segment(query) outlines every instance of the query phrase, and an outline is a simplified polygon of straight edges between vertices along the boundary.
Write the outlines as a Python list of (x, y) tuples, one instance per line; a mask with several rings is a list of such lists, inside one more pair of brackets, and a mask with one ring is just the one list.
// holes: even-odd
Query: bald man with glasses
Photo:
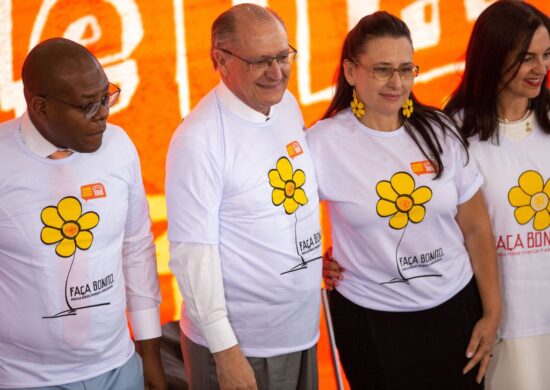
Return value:
[[(110, 108), (117, 100), (121, 90), (109, 82), (99, 62), (85, 47), (64, 38), (52, 38), (41, 43), (31, 50), (24, 62), (22, 75), (27, 111), (21, 116), (0, 125), (0, 339), (0, 389), (107, 390), (167, 389), (160, 357), (159, 291), (154, 244), (137, 151), (124, 130), (107, 122)], [(136, 353), (128, 328), (127, 313), (140, 354)]]
[(280, 18), (270, 10), (253, 4), (240, 4), (219, 15), (212, 27), (211, 58), (221, 78), (220, 84), (200, 101), (175, 132), (168, 152), (166, 188), (168, 212), (168, 235), (171, 255), (170, 266), (178, 281), (184, 300), (180, 325), (182, 332), (182, 348), (190, 390), (229, 389), (314, 389), (318, 388), (316, 349), (319, 334), (321, 259), (321, 241), (316, 176), (303, 131), (303, 121), (297, 101), (287, 90), (291, 67), (297, 52), (288, 42), (287, 32)]

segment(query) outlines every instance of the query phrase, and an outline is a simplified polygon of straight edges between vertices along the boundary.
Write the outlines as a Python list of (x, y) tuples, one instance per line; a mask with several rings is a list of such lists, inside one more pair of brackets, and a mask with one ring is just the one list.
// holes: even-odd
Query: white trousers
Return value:
[(550, 335), (546, 335), (518, 338), (504, 339), (495, 346), (494, 351), (494, 355), (486, 376), (486, 390), (550, 390)]

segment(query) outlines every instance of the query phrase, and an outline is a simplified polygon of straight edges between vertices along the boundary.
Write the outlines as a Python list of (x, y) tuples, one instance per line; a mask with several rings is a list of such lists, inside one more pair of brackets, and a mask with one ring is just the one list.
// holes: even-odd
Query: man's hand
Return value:
[(213, 354), (216, 364), (217, 375), (220, 387), (221, 390), (257, 390), (257, 386), (255, 376), (253, 370), (248, 361), (241, 351), (238, 345), (236, 345), (230, 348)]
[(145, 390), (167, 390), (167, 385), (160, 355), (160, 342), (161, 338), (152, 338), (154, 339), (142, 340), (137, 341), (138, 353), (140, 353), (143, 363)]
[(346, 270), (340, 266), (338, 262), (332, 258), (332, 247), (329, 247), (323, 256), (323, 268), (322, 273), (325, 286), (326, 290), (330, 291), (337, 287), (339, 283), (343, 278), (342, 273)]

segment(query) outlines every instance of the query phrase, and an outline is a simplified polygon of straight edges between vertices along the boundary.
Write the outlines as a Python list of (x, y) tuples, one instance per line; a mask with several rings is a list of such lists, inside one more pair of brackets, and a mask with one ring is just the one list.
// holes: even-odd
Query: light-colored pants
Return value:
[(496, 345), (493, 350), (494, 355), (486, 376), (486, 390), (550, 390), (550, 335), (537, 336), (518, 338), (504, 339)]
[[(267, 358), (247, 357), (254, 372), (259, 390), (318, 390), (317, 348), (315, 346), (307, 350)], [(190, 390), (219, 390), (214, 358), (208, 349), (195, 343), (181, 333), (181, 343), (184, 360), (185, 370)]]
[(136, 352), (124, 365), (93, 378), (61, 385), (27, 388), (19, 390), (140, 390), (144, 389), (144, 382), (142, 360), (138, 353)]

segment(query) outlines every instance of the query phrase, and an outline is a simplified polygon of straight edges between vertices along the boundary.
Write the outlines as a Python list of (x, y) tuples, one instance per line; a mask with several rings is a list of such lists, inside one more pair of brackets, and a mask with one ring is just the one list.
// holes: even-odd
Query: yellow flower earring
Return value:
[(354, 115), (359, 119), (365, 114), (365, 108), (364, 104), (357, 99), (355, 88), (353, 90), (353, 98), (351, 102), (351, 108)]
[(409, 98), (408, 98), (401, 108), (403, 108), (402, 112), (403, 114), (406, 118), (410, 118), (410, 117), (413, 112), (413, 101)]

